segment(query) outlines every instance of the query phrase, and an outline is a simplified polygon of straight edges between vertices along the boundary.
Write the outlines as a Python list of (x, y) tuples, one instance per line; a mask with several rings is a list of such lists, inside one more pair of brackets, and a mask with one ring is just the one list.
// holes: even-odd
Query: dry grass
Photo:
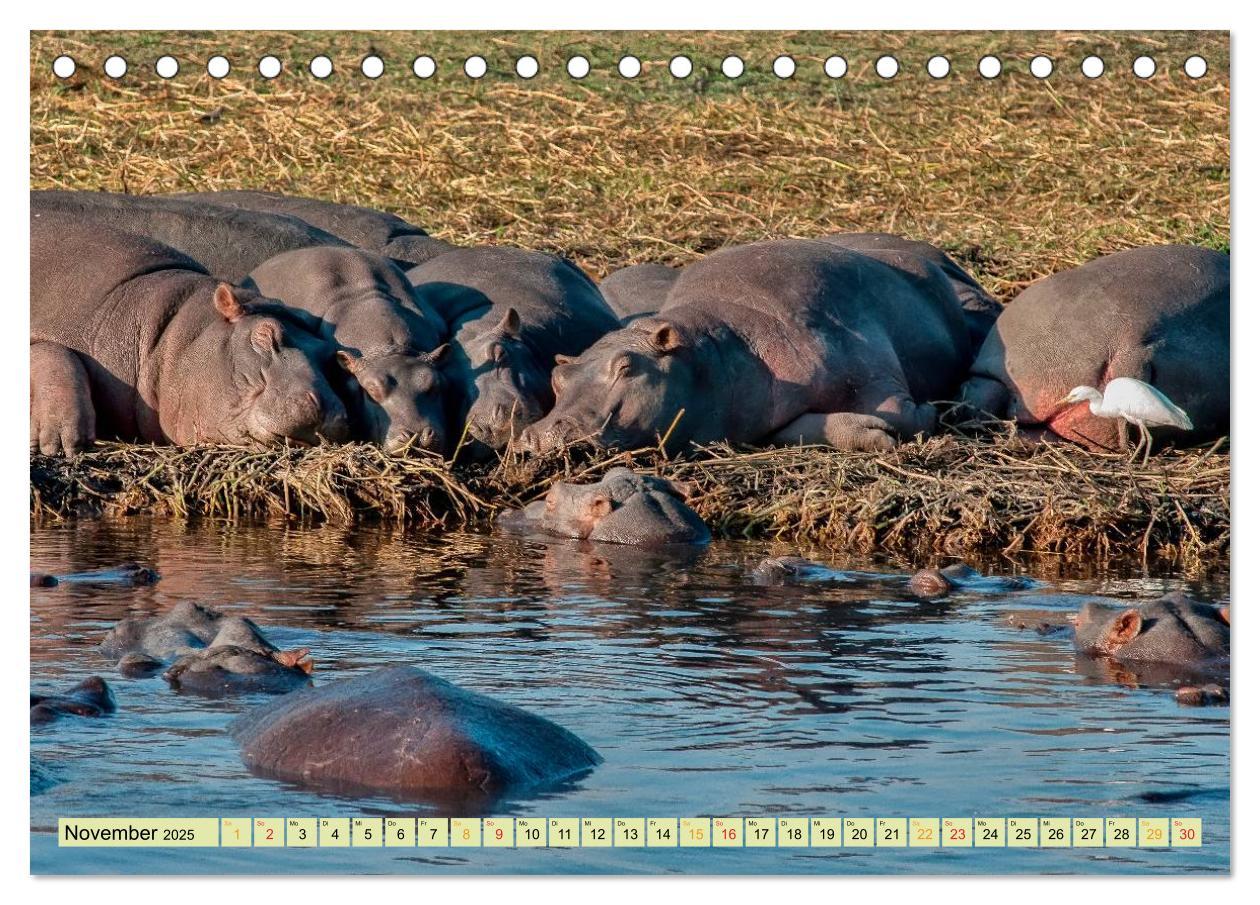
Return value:
[(72, 461), (35, 457), (31, 471), (33, 515), (41, 519), (88, 513), (114, 515), (152, 513), (234, 520), (260, 517), (343, 523), (367, 516), (427, 528), (485, 527), (498, 511), (535, 499), (556, 479), (590, 481), (613, 464), (627, 464), (678, 480), (689, 489), (691, 503), (718, 536), (771, 538), (866, 553), (879, 550), (903, 554), (1050, 553), (1097, 562), (1119, 556), (1174, 561), (1191, 572), (1229, 555), (1229, 455), (1219, 450), (1168, 452), (1137, 468), (1124, 457), (1091, 454), (1067, 444), (1049, 444), (998, 434), (984, 437), (942, 436), (879, 456), (805, 447), (742, 451), (725, 446), (702, 447), (684, 459), (666, 459), (653, 450), (611, 455), (581, 448), (538, 459), (509, 458), (493, 466), (452, 466), (435, 457), (395, 459), (364, 445), (256, 452), (225, 448), (180, 449), (112, 444)]

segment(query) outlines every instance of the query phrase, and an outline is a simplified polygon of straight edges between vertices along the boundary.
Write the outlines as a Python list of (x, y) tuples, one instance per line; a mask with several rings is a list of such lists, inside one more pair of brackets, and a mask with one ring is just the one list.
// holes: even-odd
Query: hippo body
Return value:
[(363, 790), (413, 799), (478, 799), (553, 785), (586, 772), (603, 759), (587, 745), (562, 727), (519, 708), (467, 690), (413, 667), (391, 667), (293, 693), (242, 715), (229, 727), (247, 767), (258, 774), (337, 791)]
[(341, 389), (349, 407), (352, 435), (381, 444), (391, 453), (414, 443), (419, 448), (441, 453), (447, 441), (440, 364), (444, 356), (447, 324), (441, 315), (414, 293), (403, 272), (384, 256), (360, 249), (323, 246), (290, 251), (269, 259), (251, 272), (246, 285), (318, 319), (320, 335), (339, 348), (337, 357), (346, 379)]
[(888, 450), (898, 439), (934, 431), (937, 414), (928, 401), (952, 395), (970, 360), (970, 341), (960, 301), (951, 281), (940, 271), (932, 281), (914, 280), (897, 268), (829, 241), (789, 239), (766, 241), (719, 251), (682, 269), (663, 310), (603, 337), (574, 363), (560, 364), (552, 374), (558, 402), (550, 415), (524, 432), (525, 448), (550, 450), (582, 437), (630, 450), (667, 439), (670, 450), (685, 449), (690, 443), (824, 442), (842, 449)]
[(317, 246), (349, 247), (349, 243), (304, 221), (286, 215), (222, 207), (179, 198), (97, 192), (31, 191), (30, 196), (32, 217), (38, 214), (57, 214), (93, 228), (131, 233), (154, 239), (190, 257), (215, 276), (231, 283), (239, 283), (249, 272), (271, 257), (293, 250)]
[(277, 214), (295, 218), (357, 247), (382, 254), (399, 263), (413, 266), (421, 264), (456, 247), (428, 235), (425, 230), (395, 215), (365, 207), (273, 192), (250, 190), (228, 190), (224, 191), (175, 194), (169, 197), (195, 202), (266, 214)]
[(509, 531), (538, 531), (563, 537), (612, 543), (648, 546), (676, 544), (707, 544), (711, 535), (702, 520), (685, 502), (676, 485), (666, 479), (636, 474), (625, 468), (613, 468), (598, 483), (583, 485), (560, 483), (553, 485), (545, 498), (529, 504), (525, 509), (503, 513), (497, 522)]
[[(191, 259), (152, 239), (99, 227), (55, 214), (31, 213), (31, 451), (77, 453), (98, 437), (131, 441), (180, 444), (211, 443), (263, 446), (290, 440), (305, 443), (348, 439), (348, 422), (344, 406), (322, 373), (332, 351), (308, 330), (310, 319), (256, 293), (222, 284)], [(53, 357), (35, 354), (36, 348), (59, 350)], [(84, 434), (88, 410), (94, 433)]]
[(479, 458), (506, 447), (509, 441), (546, 412), (554, 402), (549, 378), (557, 356), (577, 356), (604, 334), (618, 328), (619, 321), (585, 273), (566, 260), (553, 255), (509, 247), (480, 247), (454, 250), (406, 273), (418, 296), (430, 302), (452, 327), (452, 340), (446, 370), (456, 400), (451, 424), (459, 431), (467, 424), (466, 446)]
[(910, 590), (918, 596), (931, 597), (942, 596), (954, 591), (981, 593), (1005, 593), (1029, 589), (1036, 586), (1035, 580), (1022, 576), (988, 576), (963, 563), (955, 563), (942, 568), (923, 569), (913, 575), (909, 583)]
[(30, 698), (30, 723), (41, 724), (51, 722), (64, 715), (96, 717), (116, 712), (117, 707), (112, 691), (104, 679), (94, 676), (79, 683), (62, 694), (47, 695), (31, 693)]
[(962, 400), (973, 409), (1028, 425), (1045, 425), (1057, 435), (1096, 449), (1117, 450), (1127, 446), (1125, 421), (1093, 416), (1086, 405), (1065, 405), (1064, 398), (1077, 385), (1101, 389), (1113, 378), (1128, 377), (1153, 385), (1189, 415), (1194, 427), (1186, 432), (1153, 428), (1156, 441), (1174, 440), (1191, 444), (1219, 437), (1229, 430), (1230, 398), (1229, 256), (1206, 249), (1188, 246), (1156, 246), (1124, 250), (1036, 282), (1008, 304), (979, 353), (962, 392)]
[(621, 320), (622, 326), (642, 317), (653, 315), (665, 307), (668, 294), (680, 274), (680, 269), (656, 263), (642, 263), (622, 268), (608, 275), (599, 285), (600, 291), (608, 305)]
[(66, 574), (54, 577), (54, 584), (72, 584), (129, 587), (140, 587), (156, 584), (160, 579), (159, 573), (153, 568), (134, 562), (126, 562), (119, 565), (107, 568)]

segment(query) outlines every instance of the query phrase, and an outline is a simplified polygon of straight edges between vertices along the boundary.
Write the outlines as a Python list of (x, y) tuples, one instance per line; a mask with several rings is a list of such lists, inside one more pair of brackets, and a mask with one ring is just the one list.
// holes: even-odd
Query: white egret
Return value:
[(1173, 427), (1183, 430), (1193, 430), (1193, 423), (1187, 414), (1158, 389), (1143, 381), (1132, 378), (1120, 377), (1109, 381), (1102, 392), (1091, 386), (1078, 386), (1072, 389), (1062, 402), (1068, 405), (1088, 401), (1090, 412), (1097, 417), (1123, 420), (1137, 427), (1142, 438), (1133, 455), (1144, 448), (1143, 464), (1147, 463), (1152, 447), (1151, 427)]

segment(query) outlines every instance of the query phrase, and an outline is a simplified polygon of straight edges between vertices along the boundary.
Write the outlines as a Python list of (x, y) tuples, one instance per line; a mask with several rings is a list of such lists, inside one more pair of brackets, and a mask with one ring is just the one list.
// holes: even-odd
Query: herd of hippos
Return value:
[[(561, 256), (507, 247), (456, 247), (389, 213), (255, 190), (155, 196), (37, 190), (31, 193), (31, 453), (75, 455), (100, 438), (157, 443), (271, 445), (367, 440), (400, 455), (416, 450), (488, 458), (510, 447), (541, 453), (581, 439), (624, 449), (659, 443), (675, 451), (703, 442), (815, 444), (875, 452), (936, 429), (938, 403), (1039, 428), (1098, 450), (1128, 446), (1127, 421), (1097, 404), (1100, 392), (1119, 379), (1146, 388), (1180, 416), (1134, 424), (1156, 427), (1159, 442), (1203, 442), (1229, 432), (1229, 257), (1197, 246), (1158, 246), (1122, 251), (1036, 282), (1003, 308), (949, 256), (928, 244), (879, 233), (763, 241), (716, 251), (683, 268), (643, 263), (614, 272), (599, 285)], [(468, 799), (549, 785), (591, 770), (601, 757), (580, 739), (548, 720), (406, 666), (313, 685), (310, 651), (277, 649), (254, 623), (185, 601), (161, 616), (124, 619), (99, 647), (127, 679), (162, 675), (176, 691), (196, 695), (267, 693), (282, 697), (245, 713), (231, 727), (247, 767), (263, 775), (319, 787), (410, 797)], [(1227, 701), (1229, 611), (1174, 594), (1132, 606), (1087, 605), (1072, 618), (1040, 630), (1072, 632), (1079, 655), (1139, 680), (1174, 681), (1183, 704)], [(545, 498), (499, 518), (500, 528), (623, 544), (699, 544), (710, 540), (707, 528), (671, 481), (615, 467), (594, 484), (556, 483)], [(1023, 579), (982, 576), (962, 564), (895, 577), (839, 573), (807, 560), (780, 556), (756, 567), (753, 583), (870, 580), (918, 597), (1019, 590)], [(32, 724), (117, 710), (107, 682), (93, 677), (59, 694), (31, 694)], [(60, 581), (151, 582), (153, 570), (130, 565), (99, 575), (60, 576)], [(59, 578), (32, 572), (31, 587), (56, 587)]]

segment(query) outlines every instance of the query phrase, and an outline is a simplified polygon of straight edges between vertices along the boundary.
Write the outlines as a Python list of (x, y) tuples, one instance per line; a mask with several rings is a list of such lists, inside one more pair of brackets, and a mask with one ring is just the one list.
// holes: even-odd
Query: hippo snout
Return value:
[(402, 455), (410, 450), (417, 449), (440, 454), (444, 452), (445, 439), (438, 430), (431, 426), (426, 426), (415, 431), (399, 431), (389, 434), (382, 445), (387, 455)]

